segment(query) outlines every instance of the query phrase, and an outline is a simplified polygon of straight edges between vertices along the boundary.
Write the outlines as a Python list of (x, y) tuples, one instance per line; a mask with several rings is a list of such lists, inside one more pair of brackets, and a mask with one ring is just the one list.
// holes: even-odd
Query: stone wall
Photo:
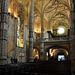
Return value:
[(8, 17), (8, 25), (7, 38), (7, 52), (11, 50), (16, 47), (17, 41), (16, 43), (17, 37), (17, 19), (12, 16), (9, 14)]

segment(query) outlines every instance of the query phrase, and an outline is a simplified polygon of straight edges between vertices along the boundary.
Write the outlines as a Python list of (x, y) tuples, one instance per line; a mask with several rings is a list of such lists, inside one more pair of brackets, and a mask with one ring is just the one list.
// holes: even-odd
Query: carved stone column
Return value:
[(41, 38), (40, 49), (41, 49), (40, 52), (40, 60), (44, 60), (45, 59), (45, 55), (44, 46), (44, 15), (42, 15), (41, 20)]
[(33, 16), (34, 12), (34, 0), (31, 0), (31, 7), (30, 12), (29, 25), (29, 62), (33, 62), (33, 20), (34, 14)]
[(27, 62), (27, 55), (26, 57), (27, 51), (27, 25), (24, 25), (24, 50), (25, 62)]
[(71, 72), (72, 74), (70, 75), (75, 75), (75, 0), (70, 0), (72, 1), (71, 4)]
[(9, 0), (3, 0), (1, 10), (1, 19), (0, 32), (0, 65), (3, 65), (7, 63), (7, 57), (6, 53), (7, 41), (7, 35), (8, 21), (8, 8)]

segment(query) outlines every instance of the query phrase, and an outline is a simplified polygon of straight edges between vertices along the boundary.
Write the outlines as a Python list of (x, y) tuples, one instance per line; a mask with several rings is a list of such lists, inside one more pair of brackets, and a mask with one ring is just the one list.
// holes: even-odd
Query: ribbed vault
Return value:
[[(51, 29), (52, 31), (54, 27), (55, 30), (58, 26), (65, 26), (68, 30), (70, 26), (70, 0), (34, 0), (34, 31), (39, 30), (36, 32), (40, 33), (41, 31), (41, 17), (43, 13), (44, 15), (44, 25), (45, 31), (50, 30)], [(11, 12), (12, 16), (14, 14), (15, 17), (19, 17), (24, 20), (25, 24), (27, 24), (28, 26), (29, 22), (28, 24), (29, 20), (29, 16), (30, 10), (31, 0), (9, 0), (9, 10), (8, 10), (10, 14)]]

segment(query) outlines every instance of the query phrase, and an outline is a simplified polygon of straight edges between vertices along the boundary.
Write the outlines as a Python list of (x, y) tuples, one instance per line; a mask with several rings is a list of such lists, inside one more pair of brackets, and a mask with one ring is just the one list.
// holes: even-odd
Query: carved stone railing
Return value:
[[(59, 36), (61, 37), (48, 38), (44, 38), (45, 43), (47, 41), (65, 41), (70, 40), (70, 37), (66, 36), (67, 37), (62, 36), (64, 37)], [(37, 39), (34, 39), (34, 42), (40, 42), (41, 40), (41, 38)]]

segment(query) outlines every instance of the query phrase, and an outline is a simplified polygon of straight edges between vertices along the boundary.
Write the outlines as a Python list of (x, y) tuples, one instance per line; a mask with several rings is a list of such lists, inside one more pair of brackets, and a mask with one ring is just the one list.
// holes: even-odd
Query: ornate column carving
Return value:
[(7, 45), (7, 35), (8, 21), (8, 8), (9, 0), (3, 0), (1, 8), (1, 19), (0, 32), (0, 65), (3, 65), (7, 63), (6, 49)]
[(42, 3), (41, 7), (42, 5), (41, 14), (41, 38), (40, 49), (41, 49), (40, 52), (40, 60), (45, 60), (45, 56), (44, 43), (44, 11), (45, 9), (44, 4), (44, 0), (42, 0)]
[(29, 25), (29, 62), (33, 62), (33, 20), (34, 14), (33, 16), (34, 12), (34, 0), (31, 0), (31, 7), (30, 12)]
[(40, 60), (44, 60), (45, 59), (45, 55), (44, 46), (44, 12), (41, 18), (41, 38), (40, 49), (41, 49), (40, 52)]

